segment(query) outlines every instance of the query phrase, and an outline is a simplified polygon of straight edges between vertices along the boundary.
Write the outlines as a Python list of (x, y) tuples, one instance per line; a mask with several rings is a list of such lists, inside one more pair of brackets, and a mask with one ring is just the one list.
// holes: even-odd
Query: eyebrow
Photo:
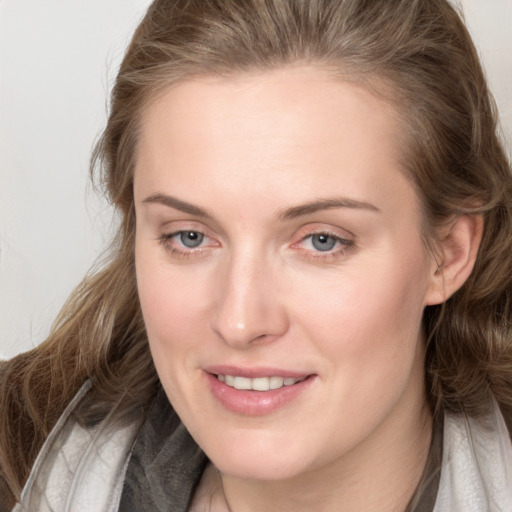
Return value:
[(328, 198), (321, 200), (315, 201), (282, 210), (278, 212), (278, 217), (282, 220), (288, 220), (318, 212), (318, 211), (341, 208), (362, 209), (380, 213), (382, 211), (373, 204), (363, 201), (356, 200), (348, 198)]
[[(319, 211), (340, 208), (361, 209), (376, 212), (382, 211), (373, 204), (363, 201), (356, 200), (348, 198), (326, 198), (328, 199), (319, 200), (288, 208), (278, 211), (277, 216), (280, 220), (291, 220), (299, 217), (308, 215)], [(148, 204), (160, 204), (183, 212), (191, 215), (209, 219), (214, 218), (208, 211), (202, 208), (174, 197), (166, 194), (157, 193), (151, 195), (141, 202)]]
[(212, 215), (202, 208), (181, 200), (172, 196), (164, 194), (158, 193), (151, 195), (142, 201), (143, 203), (150, 204), (160, 204), (165, 206), (170, 207), (188, 214), (199, 217), (211, 219)]

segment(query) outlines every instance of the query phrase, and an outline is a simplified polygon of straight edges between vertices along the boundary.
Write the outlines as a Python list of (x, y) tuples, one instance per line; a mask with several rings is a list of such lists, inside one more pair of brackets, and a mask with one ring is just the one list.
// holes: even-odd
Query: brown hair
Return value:
[(446, 409), (476, 415), (485, 410), (491, 391), (504, 410), (512, 409), (511, 305), (512, 301), (512, 179), (509, 165), (496, 133), (496, 112), (471, 38), (453, 7), (445, 0), (203, 0), (155, 0), (139, 26), (126, 53), (113, 90), (107, 126), (93, 156), (93, 168), (98, 169), (100, 182), (123, 219), (108, 262), (85, 279), (64, 307), (47, 340), (37, 348), (2, 365), (0, 379), (0, 485), (10, 489), (9, 496), (18, 496), (39, 448), (67, 402), (86, 378), (95, 379), (94, 393), (83, 410), (82, 421), (95, 421), (122, 398), (119, 420), (141, 410), (153, 394), (157, 380), (148, 347), (136, 291), (133, 248), (134, 218), (132, 187), (139, 117), (146, 104), (172, 83), (196, 75), (225, 75), (253, 70), (265, 70), (296, 63), (326, 67), (343, 77), (391, 94), (390, 98), (403, 118), (406, 142), (404, 164), (423, 202), (426, 224), (432, 228), (456, 214), (481, 214), (484, 219), (484, 234), (474, 271), (463, 287), (442, 306), (427, 307), (424, 320), (427, 343), (426, 374), (428, 395), (434, 410)]

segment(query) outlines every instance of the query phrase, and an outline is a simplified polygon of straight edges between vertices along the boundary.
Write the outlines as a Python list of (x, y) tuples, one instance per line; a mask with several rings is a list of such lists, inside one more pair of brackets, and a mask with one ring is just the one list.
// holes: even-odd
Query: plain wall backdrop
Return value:
[[(88, 166), (91, 149), (106, 120), (106, 99), (125, 47), (150, 0), (0, 0), (0, 359), (9, 357), (35, 346), (45, 338), (52, 322), (66, 298), (107, 244), (114, 224), (112, 211), (88, 184)], [(461, 0), (469, 27), (482, 56), (491, 86), (499, 107), (504, 134), (510, 156), (512, 142), (512, 0)]]

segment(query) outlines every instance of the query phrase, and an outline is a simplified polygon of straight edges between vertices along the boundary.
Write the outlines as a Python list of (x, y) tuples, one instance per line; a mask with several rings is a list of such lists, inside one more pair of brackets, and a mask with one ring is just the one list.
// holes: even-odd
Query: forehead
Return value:
[(340, 81), (322, 69), (311, 67), (299, 67), (220, 78), (204, 77), (179, 83), (171, 87), (145, 110), (142, 120), (135, 177), (135, 195), (165, 188), (190, 196), (187, 186), (194, 180), (195, 193), (207, 195), (216, 188), (235, 195), (258, 196), (261, 202), (278, 188), (286, 191), (284, 201), (299, 202), (312, 194), (329, 195), (333, 189), (356, 199), (371, 201), (374, 193), (382, 193), (392, 181), (405, 179), (399, 165), (403, 129), (393, 106), (357, 84)]

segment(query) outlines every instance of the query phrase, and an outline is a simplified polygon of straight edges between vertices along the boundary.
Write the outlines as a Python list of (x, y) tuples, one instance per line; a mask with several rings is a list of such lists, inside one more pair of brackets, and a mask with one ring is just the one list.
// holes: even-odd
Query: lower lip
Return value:
[(217, 376), (205, 372), (209, 387), (211, 392), (221, 405), (233, 412), (244, 415), (251, 416), (260, 416), (269, 414), (283, 407), (293, 401), (311, 385), (315, 376), (310, 376), (303, 380), (290, 386), (284, 386), (278, 389), (266, 391), (239, 390), (229, 386), (219, 380)]

